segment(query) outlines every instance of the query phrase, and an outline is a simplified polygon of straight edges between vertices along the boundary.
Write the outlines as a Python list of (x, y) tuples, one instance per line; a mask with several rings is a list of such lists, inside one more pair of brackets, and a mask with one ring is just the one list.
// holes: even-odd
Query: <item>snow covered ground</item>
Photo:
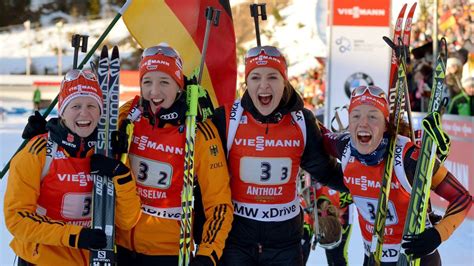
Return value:
[[(446, 243), (443, 243), (439, 249), (443, 260), (443, 265), (474, 265), (474, 221), (465, 221)], [(22, 141), (21, 137), (21, 133), (25, 124), (26, 124), (28, 115), (12, 115), (5, 117), (3, 122), (0, 116), (0, 166), (2, 169), (13, 154)], [(0, 180), (0, 208), (1, 212), (0, 217), (0, 266), (14, 265), (15, 256), (8, 245), (12, 237), (6, 229), (3, 212), (3, 199), (7, 182), (7, 176)], [(353, 230), (349, 248), (349, 255), (350, 265), (362, 265), (363, 257), (362, 241), (358, 224), (355, 224)], [(324, 250), (319, 247), (311, 253), (308, 265), (326, 265), (326, 259), (324, 254)], [(15, 101), (2, 101), (2, 107), (9, 109), (16, 107), (22, 107), (31, 109), (31, 103), (26, 101), (25, 102)], [(358, 219), (354, 219), (356, 223)]]

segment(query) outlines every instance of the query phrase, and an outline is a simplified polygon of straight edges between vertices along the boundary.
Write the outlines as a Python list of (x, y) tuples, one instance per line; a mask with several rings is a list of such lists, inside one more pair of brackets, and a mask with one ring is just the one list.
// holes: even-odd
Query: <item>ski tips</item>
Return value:
[(117, 58), (119, 57), (119, 53), (118, 46), (114, 46), (112, 50), (112, 58)]
[(106, 45), (104, 45), (101, 52), (101, 58), (108, 57), (108, 49)]

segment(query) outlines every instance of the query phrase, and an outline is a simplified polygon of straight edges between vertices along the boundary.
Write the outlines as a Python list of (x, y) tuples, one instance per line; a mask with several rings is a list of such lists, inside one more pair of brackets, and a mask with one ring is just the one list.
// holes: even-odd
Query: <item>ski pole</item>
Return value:
[[(133, 0), (127, 0), (125, 4), (122, 7), (106, 29), (99, 38), (88, 53), (81, 62), (77, 69), (82, 69), (83, 67), (92, 56), (102, 42), (103, 41), (119, 19), (120, 19), (122, 15), (128, 8), (132, 1)], [(10, 163), (12, 158), (26, 145), (29, 140), (24, 140), (15, 153), (9, 160), (5, 166), (0, 173), (0, 178), (1, 180), (9, 169)], [(58, 99), (58, 94), (56, 96), (48, 107), (42, 115), (45, 119), (49, 115), (54, 107), (57, 103)]]
[(264, 3), (262, 4), (251, 4), (250, 7), (251, 16), (254, 18), (255, 28), (257, 44), (257, 46), (261, 46), (260, 34), (259, 29), (259, 21), (258, 17), (261, 16), (263, 21), (267, 19), (266, 8), (266, 4)]
[[(208, 43), (210, 31), (211, 21), (213, 25), (217, 27), (219, 22), (220, 14), (221, 11), (213, 8), (214, 7), (208, 6), (206, 9), (205, 13), (206, 19), (206, 24), (204, 40), (203, 45), (199, 71), (197, 83), (200, 85), (202, 80), (202, 76), (204, 71), (205, 56), (207, 52)], [(214, 14), (214, 10), (215, 12), (215, 17)]]
[(313, 190), (313, 206), (314, 226), (314, 237), (312, 245), (312, 250), (315, 250), (318, 243), (321, 241), (322, 237), (319, 226), (319, 220), (317, 202), (317, 196), (316, 192), (317, 190), (316, 188), (317, 184), (314, 185), (316, 186), (311, 186), (309, 191)]
[[(180, 235), (178, 265), (181, 266), (186, 266), (190, 263), (192, 217), (193, 207), (194, 170), (194, 149), (196, 133), (196, 121), (198, 105), (199, 86), (193, 85), (186, 89), (188, 109), (186, 113), (186, 120), (185, 122), (186, 128), (185, 156), (184, 160), (183, 187), (181, 197), (181, 202), (182, 210), (180, 226)], [(206, 10), (206, 19), (207, 21), (201, 57), (201, 66), (199, 70), (198, 76), (199, 78), (198, 83), (200, 85), (210, 32), (211, 20), (216, 27), (218, 24), (220, 11), (209, 6)], [(214, 10), (216, 15), (214, 18)]]

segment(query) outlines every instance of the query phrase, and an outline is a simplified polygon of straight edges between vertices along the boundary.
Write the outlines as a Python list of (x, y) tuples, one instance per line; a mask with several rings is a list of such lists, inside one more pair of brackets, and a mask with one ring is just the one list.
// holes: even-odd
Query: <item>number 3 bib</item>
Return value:
[(286, 115), (277, 124), (262, 124), (255, 120), (244, 112), (241, 117), (239, 125), (232, 142), (228, 157), (229, 166), (231, 174), (231, 187), (235, 214), (262, 221), (281, 221), (289, 219), (299, 214), (299, 204), (296, 197), (296, 178), (299, 170), (300, 160), (304, 150), (304, 137), (298, 124), (292, 120), (292, 116)]

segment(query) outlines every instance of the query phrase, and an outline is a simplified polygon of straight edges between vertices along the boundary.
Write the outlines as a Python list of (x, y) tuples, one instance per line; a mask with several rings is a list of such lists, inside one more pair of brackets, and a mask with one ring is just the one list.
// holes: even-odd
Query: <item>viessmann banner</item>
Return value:
[[(386, 90), (388, 86), (390, 63), (390, 51), (381, 36), (391, 36), (390, 25), (390, 0), (373, 1), (341, 0), (332, 0), (330, 4), (331, 15), (329, 23), (330, 30), (329, 47), (328, 87), (326, 94), (326, 109), (325, 124), (329, 127), (335, 115), (335, 110), (349, 103), (351, 89), (360, 85), (376, 85)], [(342, 124), (347, 125), (347, 112), (341, 112)]]
[[(444, 131), (450, 136), (451, 142), (451, 146), (449, 155), (444, 163), (444, 165), (470, 193), (472, 196), (474, 192), (474, 117), (453, 115), (444, 114), (442, 118), (442, 126)], [(415, 132), (415, 141), (420, 142), (422, 137), (421, 121), (426, 115), (426, 113), (422, 113), (414, 112), (412, 117), (413, 125)], [(431, 193), (432, 204), (443, 209), (447, 208), (448, 202), (435, 194), (436, 193)], [(468, 214), (469, 219), (474, 219), (474, 209), (473, 207)]]

